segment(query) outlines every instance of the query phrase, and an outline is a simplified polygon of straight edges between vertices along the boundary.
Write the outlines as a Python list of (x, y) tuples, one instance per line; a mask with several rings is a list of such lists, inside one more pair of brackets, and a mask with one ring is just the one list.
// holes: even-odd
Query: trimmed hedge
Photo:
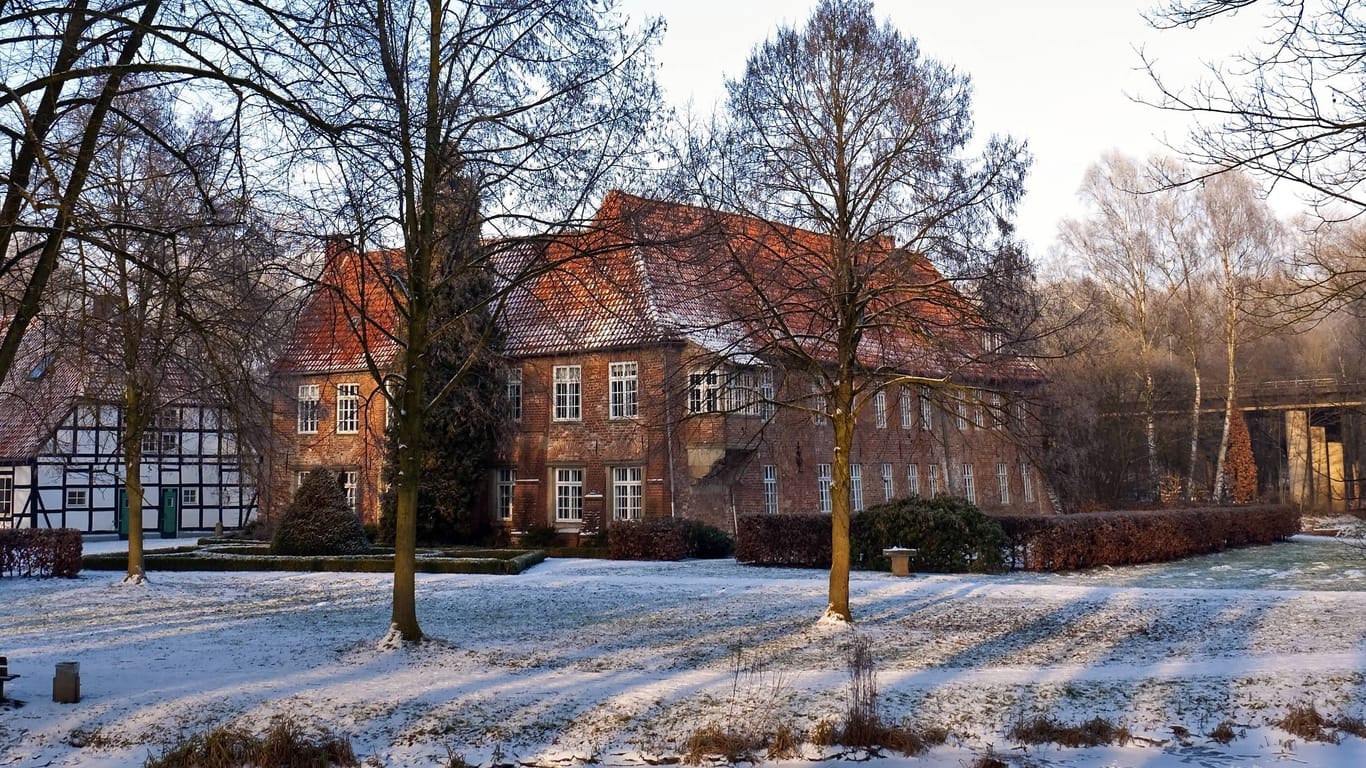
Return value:
[[(161, 550), (144, 554), (144, 563), (146, 571), (217, 571), (221, 572), (270, 571), (388, 573), (393, 571), (393, 555), (337, 556), (325, 557), (255, 555), (226, 555), (177, 549), (173, 551)], [(418, 556), (415, 570), (420, 573), (515, 575), (543, 561), (547, 555), (543, 551), (535, 550), (508, 557), (470, 557)], [(85, 567), (91, 570), (125, 570), (127, 565), (126, 552), (86, 556)]]
[(884, 549), (896, 546), (918, 550), (910, 559), (910, 568), (915, 571), (942, 573), (993, 573), (1007, 570), (1003, 554), (1008, 541), (1000, 523), (980, 511), (966, 499), (942, 496), (930, 499), (913, 496), (871, 507), (856, 515), (851, 522), (851, 561), (858, 567), (875, 570), (890, 570), (890, 560), (882, 554)]
[(82, 533), (75, 529), (43, 529), (21, 528), (17, 529), (0, 529), (0, 576), (35, 577), (54, 577), (75, 578), (82, 568)]
[(1167, 561), (1247, 545), (1271, 543), (1293, 535), (1299, 531), (1299, 514), (1292, 506), (1252, 506), (1130, 511), (1111, 511), (1043, 517), (998, 517), (1009, 541), (1009, 561), (1012, 568), (1037, 571), (1075, 570), (1106, 565), (1123, 565)]
[(619, 521), (612, 524), (608, 541), (609, 557), (619, 560), (655, 560), (672, 561), (690, 558), (713, 558), (728, 557), (734, 550), (733, 541), (725, 532), (697, 521), (678, 518), (653, 518), (637, 521)]
[(830, 568), (831, 562), (831, 518), (827, 515), (807, 514), (803, 515), (758, 515), (742, 517), (738, 519), (735, 557), (738, 562), (762, 566)]

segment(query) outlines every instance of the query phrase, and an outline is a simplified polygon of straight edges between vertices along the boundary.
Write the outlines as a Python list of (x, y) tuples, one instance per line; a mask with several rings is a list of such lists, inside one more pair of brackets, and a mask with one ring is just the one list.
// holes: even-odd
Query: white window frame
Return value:
[[(89, 490), (86, 488), (67, 488), (64, 495), (65, 509), (85, 509), (89, 507)], [(80, 495), (73, 498), (73, 494), (78, 494)]]
[(336, 384), (336, 433), (341, 434), (358, 434), (360, 425), (360, 385), (356, 383)]
[(298, 434), (317, 434), (319, 428), (321, 396), (320, 386), (316, 384), (305, 384), (298, 387), (298, 397), (296, 427)]
[(495, 470), (495, 493), (494, 497), (495, 509), (495, 520), (507, 522), (512, 519), (512, 511), (515, 498), (516, 467), (500, 467)]
[(861, 512), (864, 508), (864, 501), (862, 475), (862, 467), (860, 463), (852, 463), (850, 466), (850, 499), (853, 512)]
[(182, 508), (187, 507), (198, 507), (200, 503), (199, 496), (199, 489), (196, 487), (182, 487), (180, 503)]
[(570, 523), (581, 522), (583, 517), (584, 477), (585, 471), (583, 467), (555, 467), (554, 471), (554, 503), (555, 523)]
[(774, 381), (772, 369), (768, 368), (763, 368), (760, 373), (759, 394), (759, 415), (765, 419), (772, 419), (776, 411)]
[(998, 498), (1001, 505), (1010, 505), (1009, 477), (1009, 466), (1005, 463), (998, 463), (997, 468)]
[(878, 391), (874, 397), (874, 405), (875, 427), (879, 429), (886, 429), (888, 425), (887, 412), (887, 400), (885, 391)]
[(617, 420), (638, 418), (639, 413), (638, 396), (639, 390), (638, 363), (634, 361), (624, 361), (620, 362), (609, 362), (609, 418)]
[(969, 424), (967, 412), (967, 404), (964, 400), (960, 399), (956, 401), (956, 424), (959, 431), (963, 431), (967, 430)]
[(919, 467), (916, 463), (908, 464), (907, 475), (907, 481), (908, 495), (920, 495)]
[(553, 366), (552, 376), (553, 382), (553, 420), (558, 422), (581, 421), (582, 417), (582, 370), (580, 365)]
[(928, 494), (927, 498), (933, 499), (940, 495), (940, 467), (939, 463), (929, 464), (928, 483)]
[(963, 463), (961, 466), (961, 476), (962, 488), (964, 496), (970, 503), (977, 504), (977, 498), (972, 463)]
[(913, 416), (911, 409), (912, 402), (909, 388), (902, 386), (899, 390), (899, 408), (901, 420), (901, 429), (908, 430), (912, 428)]
[(14, 491), (13, 476), (0, 476), (0, 527), (11, 527), (14, 516)]
[(826, 514), (832, 514), (832, 473), (830, 464), (818, 464), (817, 470), (819, 512)]
[(813, 402), (813, 408), (812, 423), (818, 426), (824, 426), (828, 421), (826, 413), (828, 406), (828, 401), (825, 395), (819, 391), (813, 390), (812, 396)]
[(357, 511), (359, 498), (358, 490), (360, 471), (352, 469), (353, 470), (340, 470), (337, 474), (339, 484), (347, 501), (348, 507), (353, 513)]
[(400, 383), (395, 380), (390, 380), (385, 382), (384, 386), (386, 395), (385, 400), (385, 429), (387, 431), (393, 428), (397, 410), (394, 406), (395, 401), (401, 396), (401, 392)]
[(1031, 503), (1034, 501), (1033, 474), (1032, 468), (1028, 462), (1021, 462), (1020, 466), (1020, 470), (1022, 482), (1022, 494), (1024, 502)]
[(766, 464), (763, 468), (763, 488), (764, 510), (765, 514), (773, 515), (778, 513), (778, 502), (777, 469), (776, 465)]
[(720, 411), (725, 389), (722, 374), (715, 369), (694, 371), (689, 374), (688, 405), (688, 413), (693, 414), (715, 413)]
[(613, 520), (621, 521), (641, 520), (643, 515), (643, 467), (636, 465), (611, 467)]
[(1002, 395), (998, 392), (992, 392), (989, 397), (991, 416), (991, 422), (993, 429), (1002, 430), (1006, 427), (1006, 414), (1003, 407), (1003, 400)]
[(930, 399), (928, 386), (920, 386), (919, 401), (919, 407), (921, 419), (921, 430), (931, 430), (933, 425), (933, 414), (932, 403)]
[(893, 471), (893, 465), (890, 463), (882, 463), (881, 468), (881, 473), (884, 495), (884, 501), (890, 501), (894, 498), (895, 494)]
[(521, 367), (510, 367), (505, 370), (505, 395), (508, 405), (510, 417), (515, 421), (520, 421), (522, 417), (523, 403), (523, 373)]
[(747, 416), (762, 416), (761, 380), (760, 371), (746, 368), (733, 371), (726, 379), (725, 409), (729, 412), (737, 413)]

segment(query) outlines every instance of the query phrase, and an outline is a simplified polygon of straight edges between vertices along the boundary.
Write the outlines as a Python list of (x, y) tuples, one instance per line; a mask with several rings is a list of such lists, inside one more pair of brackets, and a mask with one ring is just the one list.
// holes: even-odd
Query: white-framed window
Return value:
[(643, 515), (643, 471), (641, 466), (612, 467), (612, 494), (613, 516), (615, 520), (640, 520)]
[(922, 430), (931, 430), (933, 425), (932, 419), (933, 415), (932, 404), (930, 398), (928, 386), (921, 386), (919, 394), (919, 405)]
[(895, 492), (893, 474), (893, 464), (884, 462), (881, 466), (881, 475), (884, 497), (884, 501), (890, 501), (894, 498)]
[(1025, 502), (1034, 502), (1034, 493), (1032, 480), (1033, 476), (1032, 469), (1028, 463), (1022, 462), (1020, 465), (1020, 471), (1022, 483), (1022, 495)]
[(297, 489), (303, 485), (310, 471), (298, 471), (296, 474), (296, 483), (295, 488)]
[(688, 413), (697, 414), (717, 412), (721, 409), (722, 385), (722, 378), (719, 372), (715, 370), (693, 372), (689, 374), (688, 407)]
[(973, 473), (973, 465), (969, 463), (961, 464), (962, 486), (964, 497), (971, 503), (975, 504), (977, 500), (975, 489), (975, 483)]
[(986, 428), (986, 416), (984, 402), (979, 391), (974, 399), (973, 406), (973, 426), (979, 429)]
[(358, 486), (359, 472), (355, 470), (344, 470), (338, 472), (338, 481), (343, 491), (349, 509), (354, 512), (357, 510), (358, 494)]
[(826, 514), (832, 514), (832, 496), (831, 494), (832, 482), (831, 464), (818, 464), (818, 471), (817, 475), (818, 483), (818, 491), (819, 511)]
[(919, 472), (919, 468), (917, 464), (909, 464), (907, 471), (907, 493), (913, 495), (919, 495), (920, 491)]
[(510, 521), (512, 517), (513, 502), (515, 494), (516, 472), (515, 468), (509, 467), (501, 467), (496, 470), (495, 487), (495, 511), (496, 519), (500, 521)]
[(956, 403), (956, 420), (957, 428), (961, 431), (968, 429), (967, 407), (967, 403), (960, 399)]
[(940, 464), (931, 464), (928, 468), (928, 498), (936, 498), (940, 493)]
[(759, 416), (763, 414), (762, 382), (760, 370), (746, 368), (735, 371), (727, 377), (725, 410), (748, 416)]
[(340, 434), (356, 434), (359, 430), (359, 406), (360, 402), (359, 383), (337, 384), (336, 431)]
[(575, 365), (568, 366), (554, 366), (553, 371), (554, 421), (574, 421), (581, 420), (581, 366)]
[(999, 503), (1007, 506), (1010, 502), (1009, 477), (1009, 466), (1005, 463), (998, 463), (996, 472), (999, 498)]
[(1003, 400), (1000, 392), (992, 392), (989, 396), (989, 400), (991, 415), (991, 423), (993, 428), (999, 430), (1005, 428), (1006, 414), (1003, 405)]
[(777, 469), (775, 464), (763, 465), (763, 488), (764, 508), (765, 514), (778, 514), (778, 502)]
[(899, 409), (901, 421), (901, 428), (907, 430), (911, 429), (913, 420), (911, 394), (909, 388), (903, 386), (899, 388)]
[(611, 419), (629, 419), (638, 417), (638, 366), (635, 361), (609, 363), (609, 398), (610, 402), (609, 415)]
[(888, 424), (887, 413), (887, 400), (885, 391), (878, 391), (874, 398), (874, 404), (875, 426), (879, 429), (886, 429)]
[(384, 385), (387, 396), (385, 399), (385, 427), (386, 431), (393, 428), (398, 411), (396, 404), (402, 396), (402, 387), (399, 381), (395, 380), (387, 380)]
[(156, 454), (160, 447), (160, 434), (153, 424), (148, 425), (143, 431), (140, 442), (140, 451), (143, 456), (152, 456)]
[(826, 396), (818, 390), (814, 390), (812, 394), (812, 405), (813, 413), (812, 420), (815, 425), (822, 426), (827, 423), (827, 418), (828, 402)]
[(0, 476), (0, 527), (11, 527), (13, 518), (14, 507), (13, 500), (13, 480), (12, 476)]
[(518, 367), (505, 369), (505, 391), (510, 417), (514, 420), (522, 420), (522, 369)]
[(191, 487), (181, 488), (181, 507), (195, 507), (199, 505), (199, 489)]
[(79, 509), (89, 507), (89, 499), (88, 490), (84, 488), (68, 488), (65, 492), (65, 507), (68, 509)]
[(318, 433), (320, 410), (320, 386), (315, 384), (299, 385), (298, 390), (297, 431), (300, 434), (314, 434)]
[(862, 511), (864, 507), (863, 487), (862, 478), (862, 468), (860, 463), (855, 463), (850, 465), (850, 496), (852, 508), (854, 512)]
[(583, 492), (584, 470), (580, 468), (565, 468), (555, 468), (555, 519), (559, 522), (577, 522), (582, 520), (583, 506)]
[(772, 419), (776, 411), (773, 373), (770, 368), (764, 368), (760, 373), (759, 396), (760, 400), (759, 407), (759, 415), (765, 419)]
[(1016, 431), (1021, 434), (1025, 433), (1028, 426), (1028, 419), (1029, 415), (1027, 405), (1024, 400), (1016, 400), (1014, 404), (1015, 422)]

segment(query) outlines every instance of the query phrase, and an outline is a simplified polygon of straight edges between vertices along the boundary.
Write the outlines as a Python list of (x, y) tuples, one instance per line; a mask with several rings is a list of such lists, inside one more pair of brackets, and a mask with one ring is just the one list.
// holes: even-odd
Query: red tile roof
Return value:
[(367, 369), (367, 353), (380, 370), (389, 369), (397, 363), (401, 348), (393, 336), (401, 321), (396, 296), (401, 295), (404, 263), (399, 251), (385, 250), (360, 252), (348, 244), (333, 239), (327, 245), (323, 270), (317, 287), (306, 302), (293, 331), (292, 340), (275, 366), (278, 373), (324, 373), (358, 371)]

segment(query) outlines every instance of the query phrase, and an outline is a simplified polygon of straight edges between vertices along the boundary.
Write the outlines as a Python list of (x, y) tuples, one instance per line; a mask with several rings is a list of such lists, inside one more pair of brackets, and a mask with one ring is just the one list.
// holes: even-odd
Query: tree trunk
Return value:
[[(411, 302), (405, 365), (405, 382), (398, 424), (397, 451), (399, 471), (396, 480), (397, 495), (395, 515), (395, 549), (391, 627), (406, 642), (420, 642), (425, 638), (417, 620), (415, 592), (417, 502), (421, 476), (422, 452), (425, 448), (423, 436), (423, 402), (426, 373), (427, 307), (421, 300)], [(414, 285), (413, 298), (428, 294), (419, 292), (420, 285)], [(424, 283), (426, 278), (415, 276), (414, 283)], [(413, 260), (415, 267), (424, 260), (418, 258)]]
[(1235, 404), (1237, 377), (1236, 372), (1236, 332), (1234, 307), (1230, 303), (1230, 307), (1226, 314), (1226, 361), (1228, 381), (1226, 391), (1226, 401), (1223, 422), (1216, 463), (1213, 495), (1216, 503), (1222, 503), (1226, 484), (1224, 474), (1230, 431), (1230, 424)]
[(853, 622), (850, 604), (850, 553), (851, 483), (850, 460), (853, 443), (855, 423), (851, 376), (842, 376), (833, 393), (831, 417), (834, 435), (834, 454), (832, 458), (831, 508), (832, 512), (832, 558), (829, 579), (829, 604), (825, 615), (845, 622)]
[(1189, 461), (1185, 483), (1186, 492), (1185, 496), (1188, 503), (1194, 500), (1195, 492), (1196, 469), (1198, 460), (1198, 450), (1202, 386), (1197, 355), (1192, 355), (1192, 371), (1194, 379), (1194, 391), (1191, 416), (1191, 431), (1189, 453)]
[(1159, 495), (1158, 486), (1159, 476), (1155, 429), (1155, 381), (1145, 354), (1144, 373), (1144, 391), (1143, 400), (1144, 404), (1145, 438), (1149, 479), (1149, 490), (1155, 500)]
[(140, 478), (141, 456), (141, 441), (146, 429), (146, 420), (142, 412), (143, 405), (141, 392), (135, 384), (128, 381), (125, 385), (124, 400), (124, 410), (125, 414), (123, 444), (125, 468), (125, 491), (127, 507), (128, 545), (127, 571), (124, 581), (128, 583), (140, 584), (145, 581), (142, 508), (144, 492)]

